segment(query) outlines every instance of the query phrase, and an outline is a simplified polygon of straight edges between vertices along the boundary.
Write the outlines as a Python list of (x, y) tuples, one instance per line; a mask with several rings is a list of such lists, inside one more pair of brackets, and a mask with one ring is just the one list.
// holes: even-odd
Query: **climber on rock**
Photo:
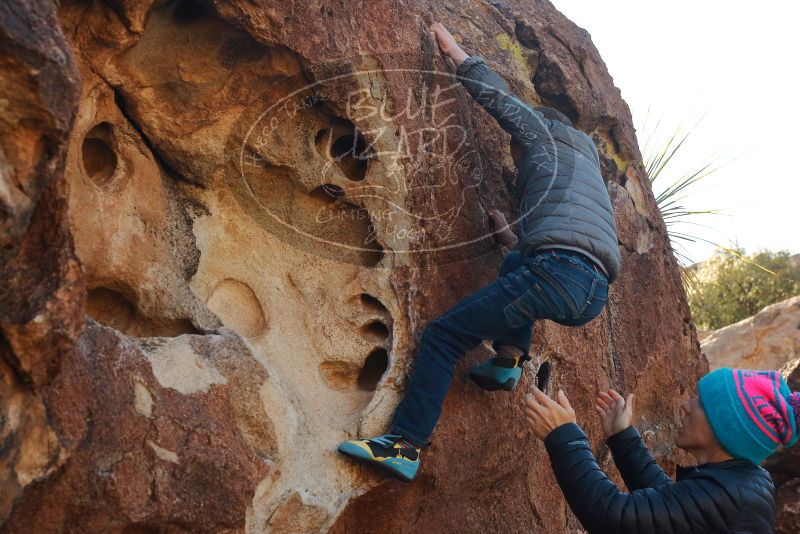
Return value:
[(723, 368), (707, 374), (698, 382), (698, 396), (682, 404), (682, 426), (677, 430), (675, 445), (693, 455), (698, 465), (691, 467), (678, 467), (674, 483), (657, 464), (631, 423), (633, 394), (624, 399), (612, 389), (599, 395), (596, 406), (612, 457), (630, 493), (623, 493), (606, 476), (597, 464), (586, 436), (576, 423), (575, 414), (563, 392), (559, 391), (555, 401), (537, 389), (524, 400), (526, 420), (536, 436), (544, 441), (556, 478), (571, 509), (588, 533), (643, 532), (661, 534), (692, 532), (772, 533), (775, 525), (775, 490), (770, 474), (758, 465), (778, 448), (796, 444), (800, 409), (800, 391), (792, 394), (778, 371), (757, 371)]
[(580, 327), (595, 318), (605, 306), (609, 284), (618, 276), (620, 261), (613, 210), (600, 170), (598, 153), (590, 137), (574, 127), (567, 117), (555, 109), (529, 106), (511, 93), (505, 82), (478, 56), (468, 56), (441, 23), (431, 26), (441, 52), (450, 57), (456, 65), (456, 75), (471, 96), (511, 135), (511, 153), (517, 167), (516, 197), (519, 202), (519, 239), (510, 229), (502, 212), (489, 213), (500, 243), (514, 250), (505, 257), (498, 280), (462, 301), (429, 324), (423, 334), (405, 395), (398, 407), (390, 433), (373, 438), (347, 441), (339, 445), (340, 452), (388, 470), (403, 480), (412, 480), (417, 473), (421, 448), (425, 446), (437, 422), (459, 358), (485, 340), (493, 340), (496, 356), (470, 370), (470, 377), (483, 389), (512, 391), (520, 379), (522, 366), (528, 359), (534, 321), (548, 319), (569, 326)]

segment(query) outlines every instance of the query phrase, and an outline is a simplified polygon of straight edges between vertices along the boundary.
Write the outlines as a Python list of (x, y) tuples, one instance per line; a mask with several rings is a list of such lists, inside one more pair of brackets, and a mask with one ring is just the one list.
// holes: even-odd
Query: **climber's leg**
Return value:
[[(523, 354), (527, 356), (531, 342), (531, 337), (534, 321), (531, 320), (524, 323), (520, 326), (507, 331), (497, 336), (493, 344), (495, 348), (496, 352), (502, 352), (504, 345), (513, 352), (517, 352), (516, 349), (521, 349)], [(500, 278), (524, 266), (525, 256), (518, 251), (512, 251), (505, 257), (500, 269)]]
[[(528, 266), (534, 282), (531, 291), (550, 311), (549, 315), (542, 315), (540, 310), (525, 309), (525, 299), (520, 299), (519, 311), (526, 317), (547, 318), (568, 326), (582, 326), (600, 314), (605, 305), (608, 288), (607, 278), (589, 259), (579, 253), (563, 250), (552, 250), (536, 256), (536, 260)], [(486, 362), (475, 367), (470, 372), (470, 376), (478, 385), (488, 390), (513, 390), (521, 376), (521, 368), (525, 361), (530, 359), (528, 354), (532, 324), (523, 322), (523, 328), (513, 329), (497, 337), (494, 344), (497, 355)]]
[(429, 324), (422, 337), (414, 367), (409, 379), (405, 396), (398, 407), (390, 434), (370, 439), (354, 440), (342, 443), (338, 448), (341, 452), (384, 468), (406, 480), (414, 478), (419, 465), (419, 449), (425, 446), (437, 422), (458, 360), (467, 351), (473, 349), (483, 340), (508, 339), (508, 334), (538, 319), (551, 319), (561, 322), (586, 320), (585, 312), (598, 313), (605, 298), (607, 283), (603, 277), (573, 257), (573, 253), (548, 252), (524, 259), (522, 266), (500, 277), (492, 284), (478, 291)]
[(515, 302), (527, 289), (527, 284), (521, 276), (512, 273), (472, 295), (429, 324), (423, 334), (413, 371), (410, 377), (405, 397), (398, 408), (390, 434), (370, 438), (345, 441), (337, 447), (341, 453), (384, 469), (406, 481), (413, 479), (419, 466), (419, 454), (421, 447), (425, 446), (430, 435), (439, 418), (443, 401), (449, 388), (457, 360), (468, 350), (475, 348), (483, 339), (491, 339), (512, 328), (504, 318), (503, 310)]
[(569, 295), (570, 299), (577, 303), (575, 314), (562, 317), (554, 317), (554, 321), (562, 325), (577, 327), (587, 324), (599, 315), (605, 307), (608, 296), (608, 286), (607, 277), (594, 266), (579, 255), (561, 253), (556, 255), (558, 267), (556, 276), (565, 293)]
[(494, 340), (506, 335), (511, 331), (518, 331), (525, 325), (530, 325), (534, 318), (545, 318), (553, 315), (546, 304), (532, 289), (537, 280), (527, 265), (536, 263), (535, 259), (527, 258), (522, 266), (508, 272), (492, 284), (478, 291), (429, 324), (422, 337), (413, 370), (410, 376), (405, 396), (397, 409), (391, 433), (402, 435), (418, 446), (424, 446), (439, 419), (442, 406), (453, 376), (456, 363), (466, 352), (475, 348), (483, 340)]
[(405, 481), (413, 481), (419, 467), (419, 457), (421, 448), (409, 442), (400, 435), (392, 434), (385, 434), (374, 438), (351, 440), (343, 442), (338, 446), (338, 451), (365, 463), (377, 466)]
[(510, 344), (499, 345), (495, 344), (496, 355), (473, 367), (469, 373), (469, 377), (482, 388), (488, 391), (494, 391), (499, 390), (512, 391), (520, 380), (523, 366), (525, 362), (530, 360), (527, 350)]
[[(484, 389), (491, 391), (502, 389), (508, 391), (513, 390), (520, 379), (523, 363), (530, 360), (529, 351), (534, 320), (530, 320), (519, 327), (511, 330), (497, 337), (494, 342), (495, 356), (471, 369), (469, 375), (471, 379)], [(525, 258), (519, 251), (513, 251), (506, 255), (500, 270), (500, 277), (522, 266)]]

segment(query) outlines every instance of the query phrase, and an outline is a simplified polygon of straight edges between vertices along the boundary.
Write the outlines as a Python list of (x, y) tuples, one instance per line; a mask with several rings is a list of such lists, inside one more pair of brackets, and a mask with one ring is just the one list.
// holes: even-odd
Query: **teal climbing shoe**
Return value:
[(516, 358), (502, 358), (494, 357), (472, 368), (469, 373), (470, 378), (477, 384), (484, 389), (490, 391), (500, 390), (511, 391), (515, 388), (521, 376), (522, 368), (524, 362), (530, 360), (530, 356), (521, 356)]
[(388, 434), (372, 438), (346, 441), (341, 443), (338, 447), (339, 452), (363, 462), (380, 468), (404, 481), (411, 481), (415, 478), (419, 465), (420, 448), (415, 447), (398, 435)]

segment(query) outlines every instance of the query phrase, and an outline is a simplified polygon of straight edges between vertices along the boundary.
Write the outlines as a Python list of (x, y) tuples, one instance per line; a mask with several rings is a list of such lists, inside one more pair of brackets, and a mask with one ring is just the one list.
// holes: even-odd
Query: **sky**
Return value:
[[(800, 110), (799, 71), (800, 3), (792, 0), (752, 2), (707, 0), (659, 2), (636, 0), (550, 0), (562, 13), (591, 34), (593, 41), (632, 112), (641, 148), (652, 131), (664, 138), (679, 128), (692, 133), (674, 161), (655, 183), (656, 194), (671, 181), (715, 159), (722, 167), (695, 186), (684, 205), (692, 210), (722, 210), (722, 215), (699, 215), (675, 229), (727, 247), (737, 243), (749, 252), (765, 249), (800, 253), (800, 163), (796, 162), (800, 152)], [(682, 245), (692, 261), (704, 261), (716, 248), (711, 244), (700, 241)]]

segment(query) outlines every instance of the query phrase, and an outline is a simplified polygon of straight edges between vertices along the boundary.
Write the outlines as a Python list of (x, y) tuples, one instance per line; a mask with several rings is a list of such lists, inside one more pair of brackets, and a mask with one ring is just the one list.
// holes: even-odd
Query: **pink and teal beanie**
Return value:
[(791, 446), (797, 442), (798, 421), (795, 417), (800, 417), (800, 392), (792, 393), (778, 371), (759, 371), (725, 368), (721, 368), (706, 375), (698, 383), (699, 399), (715, 436), (726, 451), (736, 458), (748, 460), (755, 464), (760, 464), (780, 446)]

